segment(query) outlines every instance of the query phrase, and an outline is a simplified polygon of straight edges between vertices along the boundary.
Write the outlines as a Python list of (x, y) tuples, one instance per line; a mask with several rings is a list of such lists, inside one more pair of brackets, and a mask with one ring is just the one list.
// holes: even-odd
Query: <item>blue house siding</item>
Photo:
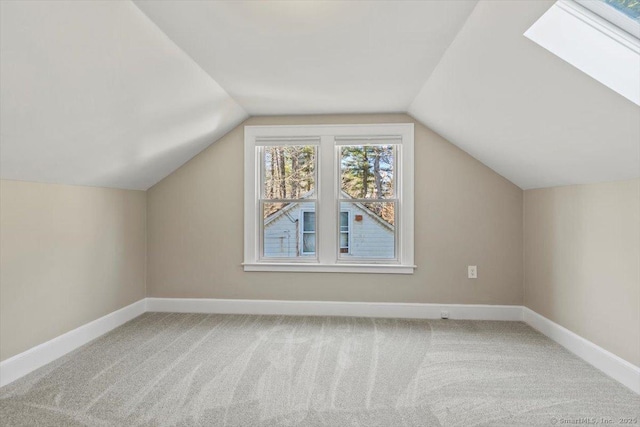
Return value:
[[(377, 217), (371, 212), (355, 203), (342, 211), (349, 211), (349, 253), (342, 253), (341, 257), (376, 258), (385, 259), (394, 258), (395, 247), (394, 242), (394, 232), (393, 227)], [(306, 210), (313, 211), (314, 207), (313, 201), (295, 204), (273, 215), (266, 223), (264, 229), (264, 256), (276, 258), (287, 257), (314, 257), (314, 254), (306, 255), (302, 254), (302, 212)], [(357, 215), (361, 216), (362, 220), (356, 220)]]

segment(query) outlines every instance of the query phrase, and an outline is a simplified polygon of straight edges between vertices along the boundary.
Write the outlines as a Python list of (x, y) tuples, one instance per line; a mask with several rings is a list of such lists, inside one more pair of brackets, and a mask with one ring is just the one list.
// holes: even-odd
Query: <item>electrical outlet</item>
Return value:
[(472, 265), (468, 266), (468, 278), (471, 279), (475, 279), (478, 277), (477, 274), (477, 266), (470, 266)]
[(447, 311), (441, 311), (441, 319), (448, 319), (449, 317), (449, 312)]

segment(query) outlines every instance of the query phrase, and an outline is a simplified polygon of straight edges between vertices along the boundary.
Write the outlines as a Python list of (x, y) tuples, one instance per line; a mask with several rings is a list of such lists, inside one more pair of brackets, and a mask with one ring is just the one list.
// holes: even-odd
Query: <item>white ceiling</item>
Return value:
[(522, 35), (552, 4), (546, 0), (492, 1), (474, 1), (374, 2), (230, 2), (138, 0), (134, 3), (105, 1), (77, 2), (1, 2), (1, 114), (0, 170), (1, 178), (137, 189), (147, 189), (245, 119), (247, 115), (407, 111), (522, 188), (622, 179), (640, 176), (640, 108), (580, 72)]
[(551, 6), (553, 1), (482, 1), (478, 5), (409, 109), (411, 114), (499, 173), (524, 189), (583, 183), (629, 179), (640, 176), (640, 107), (578, 70), (522, 35)]
[(405, 111), (436, 65), (475, 6), (476, 1), (376, 2), (317, 2), (267, 1), (263, 2), (185, 1), (155, 1), (135, 0), (136, 4), (173, 40), (193, 58), (252, 115), (346, 113), (392, 111)]
[(1, 124), (0, 167), (2, 178), (21, 180), (135, 189), (146, 189), (160, 180), (246, 118), (247, 114), (221, 87), (130, 2), (92, 1), (83, 2), (39, 1), (12, 2), (1, 1), (0, 52), (0, 118)]

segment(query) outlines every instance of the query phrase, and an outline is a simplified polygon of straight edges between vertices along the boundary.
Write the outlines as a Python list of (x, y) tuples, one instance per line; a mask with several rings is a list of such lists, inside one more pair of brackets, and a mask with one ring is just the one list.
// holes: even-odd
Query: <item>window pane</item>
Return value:
[[(303, 201), (293, 203), (283, 203), (263, 202), (263, 246), (262, 255), (267, 258), (295, 258), (315, 253), (315, 201)], [(305, 226), (310, 227), (310, 231), (303, 232), (303, 221)]]
[(394, 180), (395, 156), (394, 145), (386, 145), (358, 145), (344, 146), (340, 147), (341, 188), (350, 198), (394, 198)]
[[(365, 203), (341, 202), (339, 209), (349, 211), (353, 219), (349, 231), (351, 245), (347, 254), (341, 251), (341, 258), (395, 259), (395, 202), (369, 202)], [(345, 233), (340, 233), (340, 244), (344, 243), (342, 235), (349, 235)]]
[(340, 225), (341, 231), (348, 231), (349, 221), (349, 213), (347, 212), (341, 212), (340, 215)]
[(340, 248), (348, 248), (349, 246), (349, 234), (347, 233), (343, 232), (341, 233), (340, 234)]
[(304, 233), (303, 238), (303, 252), (306, 254), (315, 253), (315, 233)]
[(263, 162), (264, 170), (263, 197), (267, 199), (290, 199), (307, 198), (312, 197), (315, 183), (316, 146), (263, 146), (264, 153)]
[(303, 215), (303, 230), (306, 231), (315, 231), (315, 212), (304, 212)]

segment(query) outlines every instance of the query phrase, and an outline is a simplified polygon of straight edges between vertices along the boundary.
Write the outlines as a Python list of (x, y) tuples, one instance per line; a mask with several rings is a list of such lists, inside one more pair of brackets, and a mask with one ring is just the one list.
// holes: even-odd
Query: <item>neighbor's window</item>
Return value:
[(301, 240), (302, 254), (309, 255), (314, 255), (316, 251), (316, 246), (315, 241), (316, 231), (315, 211), (302, 211), (302, 230), (300, 234)]
[[(340, 216), (340, 235), (339, 242), (340, 254), (348, 254), (350, 245), (350, 235), (349, 228), (350, 230), (349, 221), (349, 211), (341, 211)], [(363, 219), (360, 215), (358, 219)]]
[(245, 258), (244, 267), (246, 271), (325, 271), (411, 273), (413, 269), (413, 124), (388, 125), (310, 126), (245, 126)]

